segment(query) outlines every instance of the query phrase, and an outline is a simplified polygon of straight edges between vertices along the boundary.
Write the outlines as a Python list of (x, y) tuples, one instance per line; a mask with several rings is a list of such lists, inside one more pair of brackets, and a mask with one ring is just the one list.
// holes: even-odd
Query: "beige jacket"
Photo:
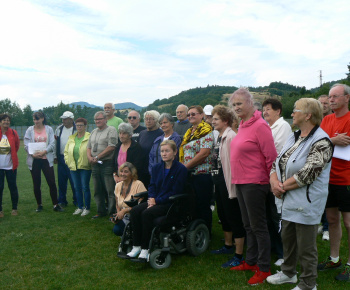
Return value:
[(231, 199), (236, 198), (236, 191), (235, 184), (230, 183), (232, 179), (231, 175), (230, 156), (230, 145), (232, 140), (236, 135), (236, 134), (229, 126), (223, 133), (219, 148), (219, 152), (223, 170), (225, 181), (229, 195), (230, 200)]

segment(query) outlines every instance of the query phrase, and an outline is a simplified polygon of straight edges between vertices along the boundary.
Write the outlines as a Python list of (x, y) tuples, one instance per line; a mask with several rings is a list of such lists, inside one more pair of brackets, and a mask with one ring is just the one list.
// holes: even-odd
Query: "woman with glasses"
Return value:
[(33, 114), (33, 118), (34, 126), (29, 127), (26, 132), (24, 138), (24, 146), (27, 153), (27, 164), (32, 176), (34, 188), (34, 193), (37, 204), (36, 212), (41, 212), (43, 209), (41, 191), (41, 171), (42, 171), (48, 184), (52, 202), (54, 206), (53, 210), (60, 212), (64, 210), (58, 205), (57, 192), (57, 188), (55, 180), (53, 164), (54, 164), (55, 144), (54, 132), (52, 128), (46, 124), (46, 115), (42, 112), (38, 111)]
[(19, 149), (20, 143), (19, 137), (16, 131), (10, 128), (10, 123), (11, 119), (10, 115), (6, 114), (0, 114), (0, 218), (4, 217), (4, 214), (2, 210), (2, 200), (4, 187), (5, 175), (10, 192), (12, 204), (12, 210), (11, 214), (14, 216), (18, 215), (17, 209), (18, 199), (18, 192), (16, 180), (17, 178), (18, 157), (17, 153)]
[(316, 243), (318, 228), (326, 203), (328, 194), (328, 186), (333, 150), (333, 146), (329, 137), (319, 126), (322, 120), (323, 110), (320, 102), (312, 98), (303, 98), (296, 101), (292, 115), (294, 124), (300, 129), (289, 136), (279, 155), (273, 164), (270, 177), (271, 190), (275, 196), (282, 199), (282, 235), (284, 262), (281, 266), (282, 271), (267, 278), (268, 283), (274, 284), (297, 283), (297, 261), (301, 265), (300, 269), (299, 284), (293, 289), (316, 289), (318, 255)]
[(180, 147), (179, 158), (186, 168), (193, 170), (192, 178), (191, 180), (195, 193), (196, 217), (204, 220), (210, 232), (211, 232), (212, 220), (212, 212), (210, 208), (212, 195), (213, 195), (213, 184), (210, 172), (212, 164), (210, 156), (212, 152), (214, 139), (211, 125), (203, 121), (204, 114), (202, 106), (190, 106), (188, 113), (188, 117), (192, 127), (188, 129), (184, 136)]
[(160, 145), (164, 140), (173, 140), (175, 143), (178, 149), (181, 143), (181, 138), (177, 132), (174, 132), (174, 123), (175, 123), (174, 119), (171, 115), (167, 113), (164, 113), (160, 115), (159, 119), (159, 123), (164, 133), (160, 136), (156, 138), (151, 149), (149, 156), (149, 173), (151, 174), (153, 166), (158, 163), (161, 162)]
[(140, 174), (140, 179), (144, 184), (147, 189), (150, 181), (150, 175), (148, 171), (149, 159), (149, 154), (155, 140), (155, 139), (163, 134), (163, 131), (159, 127), (159, 121), (160, 113), (154, 110), (144, 112), (144, 119), (146, 127), (146, 130), (140, 132), (139, 139), (138, 143), (139, 143), (142, 149), (142, 168)]
[[(90, 132), (86, 132), (87, 120), (83, 118), (78, 118), (75, 122), (77, 132), (70, 136), (65, 147), (64, 156), (65, 162), (70, 170), (76, 192), (78, 207), (72, 215), (78, 215), (85, 216), (90, 213), (90, 208), (91, 194), (90, 190), (91, 166), (87, 157), (87, 144), (90, 136)], [(85, 207), (84, 204), (84, 199), (85, 201)]]

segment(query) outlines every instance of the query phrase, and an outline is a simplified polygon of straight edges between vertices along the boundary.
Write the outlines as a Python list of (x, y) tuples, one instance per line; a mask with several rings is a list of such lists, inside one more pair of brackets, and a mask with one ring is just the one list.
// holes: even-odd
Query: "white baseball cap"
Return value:
[(212, 115), (213, 106), (211, 105), (206, 105), (203, 110), (205, 115)]
[(60, 118), (64, 119), (69, 118), (74, 119), (74, 114), (73, 113), (69, 111), (65, 111), (61, 117)]

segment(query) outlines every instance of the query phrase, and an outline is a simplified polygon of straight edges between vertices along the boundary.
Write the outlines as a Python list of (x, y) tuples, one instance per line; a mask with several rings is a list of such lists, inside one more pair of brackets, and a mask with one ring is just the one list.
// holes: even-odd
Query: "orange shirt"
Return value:
[[(320, 126), (329, 136), (331, 138), (336, 136), (341, 133), (347, 133), (348, 136), (350, 136), (350, 111), (342, 117), (336, 118), (334, 113), (329, 115), (325, 116)], [(350, 161), (346, 161), (341, 159), (336, 158), (332, 158), (332, 163), (330, 175), (330, 179), (329, 183), (337, 185), (350, 185)]]

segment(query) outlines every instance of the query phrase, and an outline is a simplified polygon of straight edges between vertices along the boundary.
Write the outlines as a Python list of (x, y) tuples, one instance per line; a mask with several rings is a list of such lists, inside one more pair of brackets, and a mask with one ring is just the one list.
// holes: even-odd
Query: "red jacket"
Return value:
[[(11, 155), (13, 166), (13, 170), (17, 169), (19, 163), (18, 161), (18, 157), (17, 153), (19, 149), (20, 145), (20, 142), (19, 137), (16, 131), (10, 128), (7, 129), (6, 135), (9, 141), (11, 148)], [(0, 140), (2, 139), (2, 135), (1, 126), (0, 129)]]

